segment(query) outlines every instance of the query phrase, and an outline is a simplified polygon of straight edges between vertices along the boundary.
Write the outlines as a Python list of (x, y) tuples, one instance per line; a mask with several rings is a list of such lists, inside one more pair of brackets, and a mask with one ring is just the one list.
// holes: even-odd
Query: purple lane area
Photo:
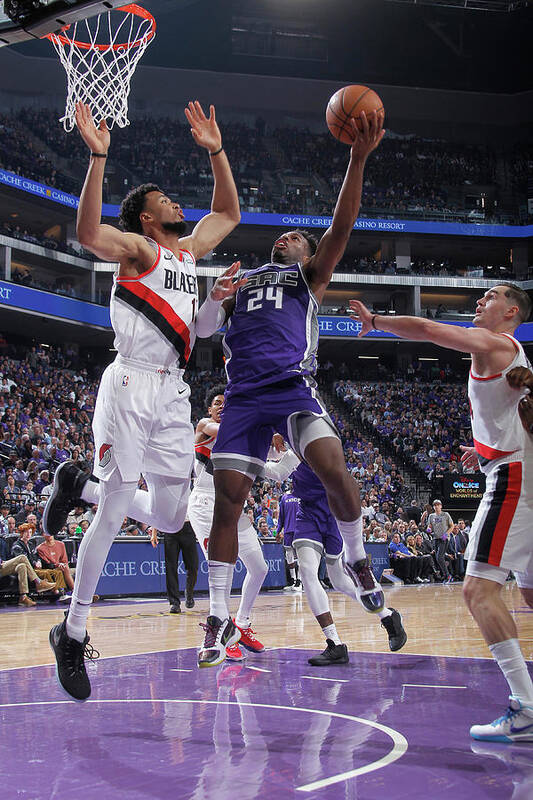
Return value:
[(244, 664), (226, 663), (217, 668), (197, 670), (195, 649), (178, 651), (104, 659), (89, 668), (93, 690), (89, 703), (72, 703), (58, 690), (52, 666), (0, 671), (0, 758), (3, 800), (108, 800), (234, 800), (305, 798), (312, 800), (374, 800), (378, 798), (452, 800), (530, 800), (533, 796), (533, 752), (531, 746), (472, 743), (467, 732), (471, 723), (490, 721), (506, 709), (506, 686), (491, 660), (390, 654), (352, 653), (350, 665), (317, 671), (307, 665), (308, 651), (284, 648), (249, 657)]

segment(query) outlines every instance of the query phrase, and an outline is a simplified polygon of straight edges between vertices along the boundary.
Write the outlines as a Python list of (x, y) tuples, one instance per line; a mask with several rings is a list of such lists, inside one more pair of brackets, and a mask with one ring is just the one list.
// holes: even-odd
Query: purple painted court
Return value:
[(4, 800), (106, 800), (112, 798), (135, 800), (244, 800), (306, 797), (312, 800), (373, 800), (377, 798), (451, 800), (486, 798), (524, 800), (533, 799), (533, 755), (530, 745), (491, 745), (471, 742), (467, 732), (472, 721), (484, 722), (504, 712), (505, 684), (492, 660), (405, 655), (351, 654), (351, 664), (320, 672), (307, 666), (308, 651), (297, 649), (271, 650), (247, 660), (247, 665), (227, 663), (216, 669), (197, 670), (195, 649), (186, 650), (102, 659), (90, 670), (93, 692), (90, 702), (80, 705), (67, 700), (58, 689), (52, 667), (22, 668), (0, 672), (2, 738), (0, 744)]

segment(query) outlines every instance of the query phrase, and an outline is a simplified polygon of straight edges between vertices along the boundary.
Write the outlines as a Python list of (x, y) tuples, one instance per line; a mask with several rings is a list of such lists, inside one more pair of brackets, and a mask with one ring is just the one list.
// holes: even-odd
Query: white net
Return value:
[(120, 128), (128, 125), (128, 99), (130, 91), (130, 81), (138, 62), (155, 35), (155, 21), (151, 14), (136, 4), (130, 4), (95, 17), (77, 22), (60, 33), (47, 35), (56, 49), (67, 75), (67, 95), (65, 113), (61, 120), (66, 131), (74, 129), (76, 103), (81, 102), (90, 106), (96, 127), (104, 118), (110, 130), (116, 123)]

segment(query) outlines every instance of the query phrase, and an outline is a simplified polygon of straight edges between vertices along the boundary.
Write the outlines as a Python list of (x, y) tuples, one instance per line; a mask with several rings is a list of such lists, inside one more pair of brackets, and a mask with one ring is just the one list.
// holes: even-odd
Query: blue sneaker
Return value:
[(504, 742), (510, 743), (515, 742), (533, 742), (533, 707), (524, 705), (517, 699), (510, 697), (509, 708), (504, 715), (489, 724), (472, 726), (470, 730), (470, 736), (474, 739), (481, 741)]

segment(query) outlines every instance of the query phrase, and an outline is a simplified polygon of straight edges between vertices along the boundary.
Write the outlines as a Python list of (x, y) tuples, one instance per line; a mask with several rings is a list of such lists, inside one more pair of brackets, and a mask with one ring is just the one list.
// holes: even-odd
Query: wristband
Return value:
[(221, 146), (218, 150), (214, 152), (210, 152), (210, 156), (215, 156), (222, 152), (224, 148)]
[(379, 315), (376, 314), (372, 315), (371, 320), (372, 327), (374, 330), (378, 330), (375, 325), (375, 323), (374, 321), (376, 316), (378, 316)]
[(93, 157), (102, 158), (107, 158), (107, 153), (99, 153), (91, 152), (91, 156)]

